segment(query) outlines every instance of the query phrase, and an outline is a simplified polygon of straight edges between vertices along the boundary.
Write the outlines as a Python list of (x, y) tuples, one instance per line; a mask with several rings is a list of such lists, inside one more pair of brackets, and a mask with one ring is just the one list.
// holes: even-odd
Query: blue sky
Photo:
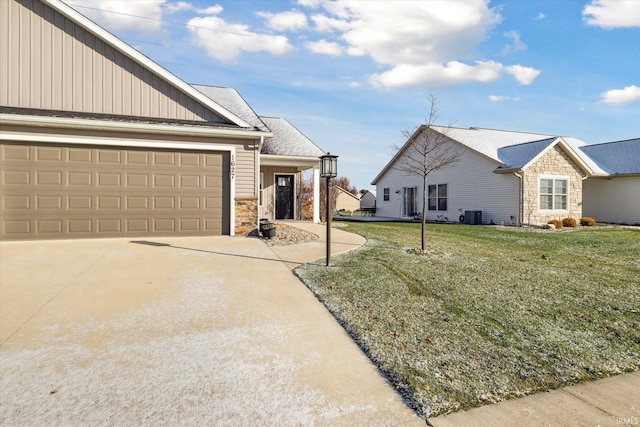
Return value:
[(391, 158), (391, 145), (404, 143), (403, 131), (411, 131), (425, 121), (428, 114), (427, 96), (431, 93), (439, 100), (440, 124), (467, 127), (471, 126), (572, 136), (591, 144), (640, 137), (640, 0), (575, 0), (442, 1), (245, 0), (217, 1), (134, 0), (66, 0), (72, 6), (185, 81), (236, 88), (259, 115), (285, 117), (324, 150), (339, 155), (339, 175), (348, 177), (358, 189), (371, 188), (370, 182)]

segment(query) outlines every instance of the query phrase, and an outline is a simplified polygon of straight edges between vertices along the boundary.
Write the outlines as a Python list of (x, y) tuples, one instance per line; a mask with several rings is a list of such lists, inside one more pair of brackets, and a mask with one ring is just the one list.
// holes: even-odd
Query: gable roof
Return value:
[(605, 143), (581, 146), (579, 149), (592, 159), (605, 173), (610, 175), (623, 174), (640, 174), (640, 138), (618, 141)]
[(239, 116), (259, 130), (272, 133), (265, 140), (261, 150), (261, 155), (272, 155), (298, 157), (319, 157), (325, 154), (322, 150), (293, 125), (286, 120), (281, 118), (258, 116), (246, 101), (235, 89), (223, 87), (200, 85), (191, 85), (196, 89)]
[(359, 195), (354, 195), (354, 194), (339, 186), (332, 186), (342, 194), (345, 194), (356, 200), (360, 200), (360, 199)]
[(208, 108), (219, 116), (240, 128), (252, 128), (252, 126), (230, 111), (224, 108), (176, 76), (118, 38), (66, 4), (59, 0), (39, 0), (54, 10), (97, 37), (136, 63), (152, 72), (171, 85)]
[(294, 126), (286, 120), (281, 118), (265, 117), (259, 117), (273, 133), (273, 137), (266, 139), (261, 151), (262, 155), (274, 155), (300, 157), (313, 157), (317, 158), (325, 154), (321, 149)]
[(192, 84), (191, 86), (206, 96), (213, 101), (235, 114), (255, 129), (268, 132), (269, 130), (262, 120), (258, 116), (251, 107), (238, 92), (238, 91), (232, 88), (206, 85)]
[(552, 135), (472, 127), (468, 128), (445, 127), (433, 125), (429, 127), (423, 125), (415, 131), (410, 138), (372, 182), (373, 186), (391, 168), (408, 144), (420, 133), (425, 131), (429, 128), (446, 136), (466, 147), (498, 163), (497, 171), (509, 171), (521, 169), (537, 159), (545, 152), (552, 147), (559, 144), (578, 165), (589, 174), (601, 172), (600, 168), (582, 152), (577, 148), (586, 145), (583, 141), (575, 138)]

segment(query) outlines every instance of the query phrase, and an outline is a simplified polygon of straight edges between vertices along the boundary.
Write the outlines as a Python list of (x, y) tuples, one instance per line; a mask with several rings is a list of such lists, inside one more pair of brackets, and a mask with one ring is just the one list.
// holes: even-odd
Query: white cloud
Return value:
[(485, 83), (496, 80), (500, 77), (500, 72), (503, 67), (501, 64), (491, 61), (479, 62), (474, 66), (469, 65), (456, 61), (451, 61), (445, 64), (433, 63), (420, 65), (406, 64), (402, 64), (394, 67), (390, 70), (371, 77), (371, 82), (375, 85), (390, 87), (423, 86), (426, 85), (449, 85), (459, 83)]
[(608, 104), (620, 104), (629, 103), (640, 100), (640, 87), (633, 85), (625, 87), (624, 89), (618, 89), (610, 90), (606, 92), (601, 95), (604, 102)]
[(519, 97), (504, 96), (490, 95), (489, 98), (490, 102), (494, 102), (511, 101), (509, 100), (515, 101), (519, 101), (522, 99)]
[(535, 19), (538, 20), (542, 20), (546, 18), (546, 15), (544, 14), (545, 13), (539, 12)]
[(325, 38), (316, 42), (307, 42), (305, 45), (307, 49), (314, 53), (338, 56), (343, 53), (343, 49), (338, 43), (332, 42), (328, 42)]
[(506, 45), (500, 53), (502, 55), (506, 55), (514, 52), (523, 51), (527, 49), (527, 45), (521, 40), (519, 31), (509, 31), (502, 34), (505, 35), (504, 36), (511, 39), (513, 43)]
[[(496, 8), (490, 8), (486, 0), (471, 0), (455, 2), (445, 0), (392, 2), (388, 1), (356, 1), (336, 0), (322, 2), (323, 12), (311, 16), (316, 31), (333, 33), (342, 39), (342, 49), (350, 55), (358, 56), (367, 55), (386, 70), (369, 78), (376, 85), (393, 87), (435, 85), (444, 85), (471, 82), (489, 82), (499, 78), (506, 73), (514, 75), (521, 84), (530, 84), (540, 71), (518, 65), (507, 66), (493, 61), (468, 61), (476, 55), (475, 48), (502, 19)], [(504, 34), (513, 40), (508, 47), (509, 52), (527, 49), (518, 32), (513, 31)]]
[(532, 68), (519, 65), (514, 65), (505, 67), (505, 71), (509, 74), (513, 75), (519, 83), (523, 85), (527, 85), (531, 84), (540, 73), (542, 71)]
[(231, 62), (238, 59), (242, 51), (251, 52), (258, 52), (263, 51), (275, 55), (281, 55), (289, 52), (292, 48), (286, 37), (273, 35), (261, 34), (250, 31), (248, 25), (229, 23), (216, 16), (192, 18), (187, 24), (195, 39), (196, 44), (205, 48), (209, 56), (224, 61)]
[(223, 7), (219, 5), (215, 5), (202, 9), (197, 9), (197, 13), (204, 15), (216, 15), (220, 14), (223, 10)]
[(269, 27), (278, 31), (296, 31), (305, 29), (307, 26), (307, 18), (305, 14), (295, 10), (275, 14), (267, 12), (258, 12), (257, 15), (266, 19)]
[(585, 6), (582, 13), (584, 21), (589, 25), (610, 29), (624, 27), (640, 27), (640, 1), (636, 0), (592, 0), (591, 3)]
[(162, 26), (162, 18), (163, 12), (162, 8), (167, 0), (142, 0), (134, 1), (108, 0), (68, 0), (67, 3), (74, 8), (78, 8), (82, 13), (106, 28), (113, 31), (130, 30), (138, 30), (142, 32), (154, 32), (160, 30)]
[(179, 1), (175, 3), (168, 3), (164, 5), (164, 9), (167, 13), (171, 14), (182, 11), (187, 10), (193, 10), (193, 7), (194, 8), (192, 4), (184, 1)]
[(432, 63), (419, 65), (403, 64), (394, 67), (388, 71), (371, 76), (371, 83), (378, 86), (395, 87), (404, 87), (434, 85), (442, 86), (467, 83), (487, 83), (499, 79), (503, 72), (513, 75), (520, 84), (529, 85), (541, 72), (532, 68), (520, 66), (506, 66), (494, 61), (476, 61), (475, 65), (470, 65), (457, 61), (450, 61), (444, 64)]

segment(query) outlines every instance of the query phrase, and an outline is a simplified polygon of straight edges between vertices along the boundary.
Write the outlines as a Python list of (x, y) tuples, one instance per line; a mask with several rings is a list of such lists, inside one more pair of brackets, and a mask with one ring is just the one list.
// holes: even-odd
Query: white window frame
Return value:
[[(568, 212), (570, 203), (570, 187), (571, 181), (569, 176), (565, 175), (539, 175), (537, 185), (537, 196), (538, 210), (541, 212)], [(552, 180), (552, 187), (551, 200), (552, 204), (551, 209), (543, 209), (541, 206), (541, 180)], [(566, 199), (565, 204), (565, 208), (556, 208), (556, 196), (560, 196), (555, 191), (556, 187), (555, 182), (558, 181), (566, 181), (566, 194), (564, 194)]]
[[(449, 191), (448, 187), (448, 183), (440, 183), (438, 184), (428, 184), (427, 193), (427, 211), (437, 212), (438, 211), (443, 212), (447, 212), (449, 203), (448, 204)], [(436, 191), (435, 197), (430, 197), (429, 192), (429, 187), (434, 186)], [(440, 209), (440, 200), (445, 198), (447, 207), (446, 209)], [(440, 193), (440, 186), (446, 186), (446, 195), (441, 197)], [(430, 199), (435, 199), (435, 208), (431, 209), (429, 203)]]
[[(418, 187), (402, 187), (402, 213), (403, 217), (411, 217), (417, 213), (419, 199), (418, 201)], [(407, 205), (407, 201), (406, 196), (409, 189), (413, 190), (413, 199), (412, 203), (414, 212), (406, 212)]]

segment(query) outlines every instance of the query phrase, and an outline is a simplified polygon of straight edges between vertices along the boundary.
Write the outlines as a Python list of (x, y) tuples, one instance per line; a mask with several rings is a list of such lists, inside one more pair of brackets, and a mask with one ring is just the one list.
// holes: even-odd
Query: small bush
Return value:
[(583, 226), (593, 226), (597, 223), (596, 222), (593, 218), (589, 217), (583, 217), (581, 218), (580, 219), (580, 225)]
[(574, 218), (568, 217), (566, 219), (565, 217), (562, 221), (564, 227), (575, 227), (577, 226), (577, 222)]
[(552, 224), (557, 228), (555, 229), (559, 229), (563, 228), (563, 222), (559, 220), (557, 220), (553, 219), (555, 220), (551, 220), (546, 224)]

